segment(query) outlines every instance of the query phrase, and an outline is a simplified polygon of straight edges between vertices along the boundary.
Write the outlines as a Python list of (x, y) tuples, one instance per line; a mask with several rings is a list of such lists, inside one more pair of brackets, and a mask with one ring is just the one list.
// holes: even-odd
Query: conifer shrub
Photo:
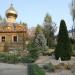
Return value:
[(40, 68), (37, 64), (28, 64), (28, 75), (45, 75), (45, 74), (44, 70)]
[(52, 63), (48, 63), (48, 64), (43, 65), (43, 68), (48, 72), (54, 72), (55, 71), (55, 67)]
[(71, 43), (69, 38), (67, 29), (66, 24), (64, 20), (61, 20), (60, 24), (59, 33), (57, 39), (57, 45), (55, 51), (55, 58), (58, 60), (60, 56), (61, 60), (70, 60), (71, 58), (72, 52), (72, 48)]
[(20, 60), (21, 63), (31, 63), (35, 61), (36, 60), (29, 56), (22, 56)]

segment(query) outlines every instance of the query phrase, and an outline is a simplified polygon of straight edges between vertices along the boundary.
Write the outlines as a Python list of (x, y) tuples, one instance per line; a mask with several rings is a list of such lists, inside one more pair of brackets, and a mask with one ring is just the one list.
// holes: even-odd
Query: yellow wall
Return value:
[[(25, 36), (26, 38), (25, 33), (0, 33), (0, 51), (8, 51), (16, 49), (21, 49), (21, 50), (25, 49)], [(15, 34), (16, 35), (18, 36), (18, 42), (14, 42), (13, 43), (12, 38)], [(1, 39), (2, 36), (5, 36), (5, 42), (2, 42)]]
[(7, 18), (7, 22), (15, 23), (16, 20), (14, 16), (10, 16)]

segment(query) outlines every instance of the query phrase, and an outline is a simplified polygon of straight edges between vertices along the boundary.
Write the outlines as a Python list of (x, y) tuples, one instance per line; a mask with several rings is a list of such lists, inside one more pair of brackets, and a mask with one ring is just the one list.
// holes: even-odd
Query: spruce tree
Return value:
[(46, 44), (46, 40), (41, 27), (40, 25), (37, 25), (35, 32), (35, 35), (33, 39), (31, 39), (30, 43), (28, 45), (28, 47), (27, 47), (31, 58), (36, 59), (38, 58), (39, 54), (43, 52), (44, 51), (48, 50), (48, 48)]
[(39, 25), (37, 25), (35, 33), (35, 36), (34, 41), (36, 45), (40, 51), (41, 52), (48, 50), (47, 42), (45, 37), (43, 33), (42, 27)]
[(36, 45), (34, 41), (32, 40), (31, 40), (27, 47), (27, 50), (28, 48), (30, 58), (34, 59), (35, 61), (37, 59), (39, 55), (37, 46)]
[(71, 55), (72, 51), (70, 40), (68, 34), (67, 28), (64, 20), (61, 20), (60, 24), (59, 33), (57, 39), (58, 37), (57, 41), (57, 45), (55, 51), (55, 58), (58, 59), (59, 59), (60, 56), (61, 60), (67, 60), (71, 59)]

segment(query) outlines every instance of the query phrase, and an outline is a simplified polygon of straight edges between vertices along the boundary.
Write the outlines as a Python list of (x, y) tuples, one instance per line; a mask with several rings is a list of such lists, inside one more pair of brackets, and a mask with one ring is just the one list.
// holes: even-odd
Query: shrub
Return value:
[(44, 70), (40, 68), (37, 64), (28, 64), (28, 75), (45, 75), (45, 74)]
[(17, 63), (18, 61), (18, 56), (15, 54), (8, 53), (4, 52), (5, 53), (0, 53), (0, 62), (13, 63)]
[(54, 72), (55, 71), (55, 67), (52, 63), (48, 63), (48, 64), (43, 65), (43, 68), (48, 72)]
[(73, 72), (73, 75), (75, 75), (75, 68), (72, 68), (71, 71), (72, 74)]
[(19, 55), (15, 53), (10, 53), (2, 52), (4, 53), (0, 53), (0, 62), (9, 63), (13, 63), (13, 64), (21, 62), (19, 63), (31, 63), (35, 61), (36, 59), (35, 57), (35, 59), (28, 55), (28, 56), (23, 55)]
[(32, 57), (28, 56), (22, 56), (20, 60), (22, 63), (31, 63), (35, 61)]
[(64, 69), (69, 70), (71, 69), (71, 64), (60, 63), (57, 65), (55, 65), (56, 70), (57, 69), (62, 69), (60, 70)]
[(74, 75), (75, 75), (75, 62), (71, 67), (71, 71), (73, 74)]
[(18, 56), (14, 54), (8, 54), (8, 61), (6, 62), (11, 63), (18, 63)]
[(67, 64), (67, 69), (70, 70), (71, 70), (72, 66), (71, 64)]
[(7, 62), (7, 53), (0, 53), (0, 62)]

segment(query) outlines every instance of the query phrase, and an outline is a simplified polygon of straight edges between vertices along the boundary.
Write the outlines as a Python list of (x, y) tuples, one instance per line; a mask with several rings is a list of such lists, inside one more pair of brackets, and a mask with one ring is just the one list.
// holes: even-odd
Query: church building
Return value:
[(12, 4), (11, 4), (9, 8), (7, 9), (5, 13), (6, 17), (6, 22), (0, 22), (0, 52), (8, 51), (19, 50), (24, 50), (25, 48), (26, 36), (27, 38), (26, 34), (27, 34), (26, 26), (22, 24), (18, 23), (20, 24), (16, 23), (16, 19), (18, 16), (18, 15)]

